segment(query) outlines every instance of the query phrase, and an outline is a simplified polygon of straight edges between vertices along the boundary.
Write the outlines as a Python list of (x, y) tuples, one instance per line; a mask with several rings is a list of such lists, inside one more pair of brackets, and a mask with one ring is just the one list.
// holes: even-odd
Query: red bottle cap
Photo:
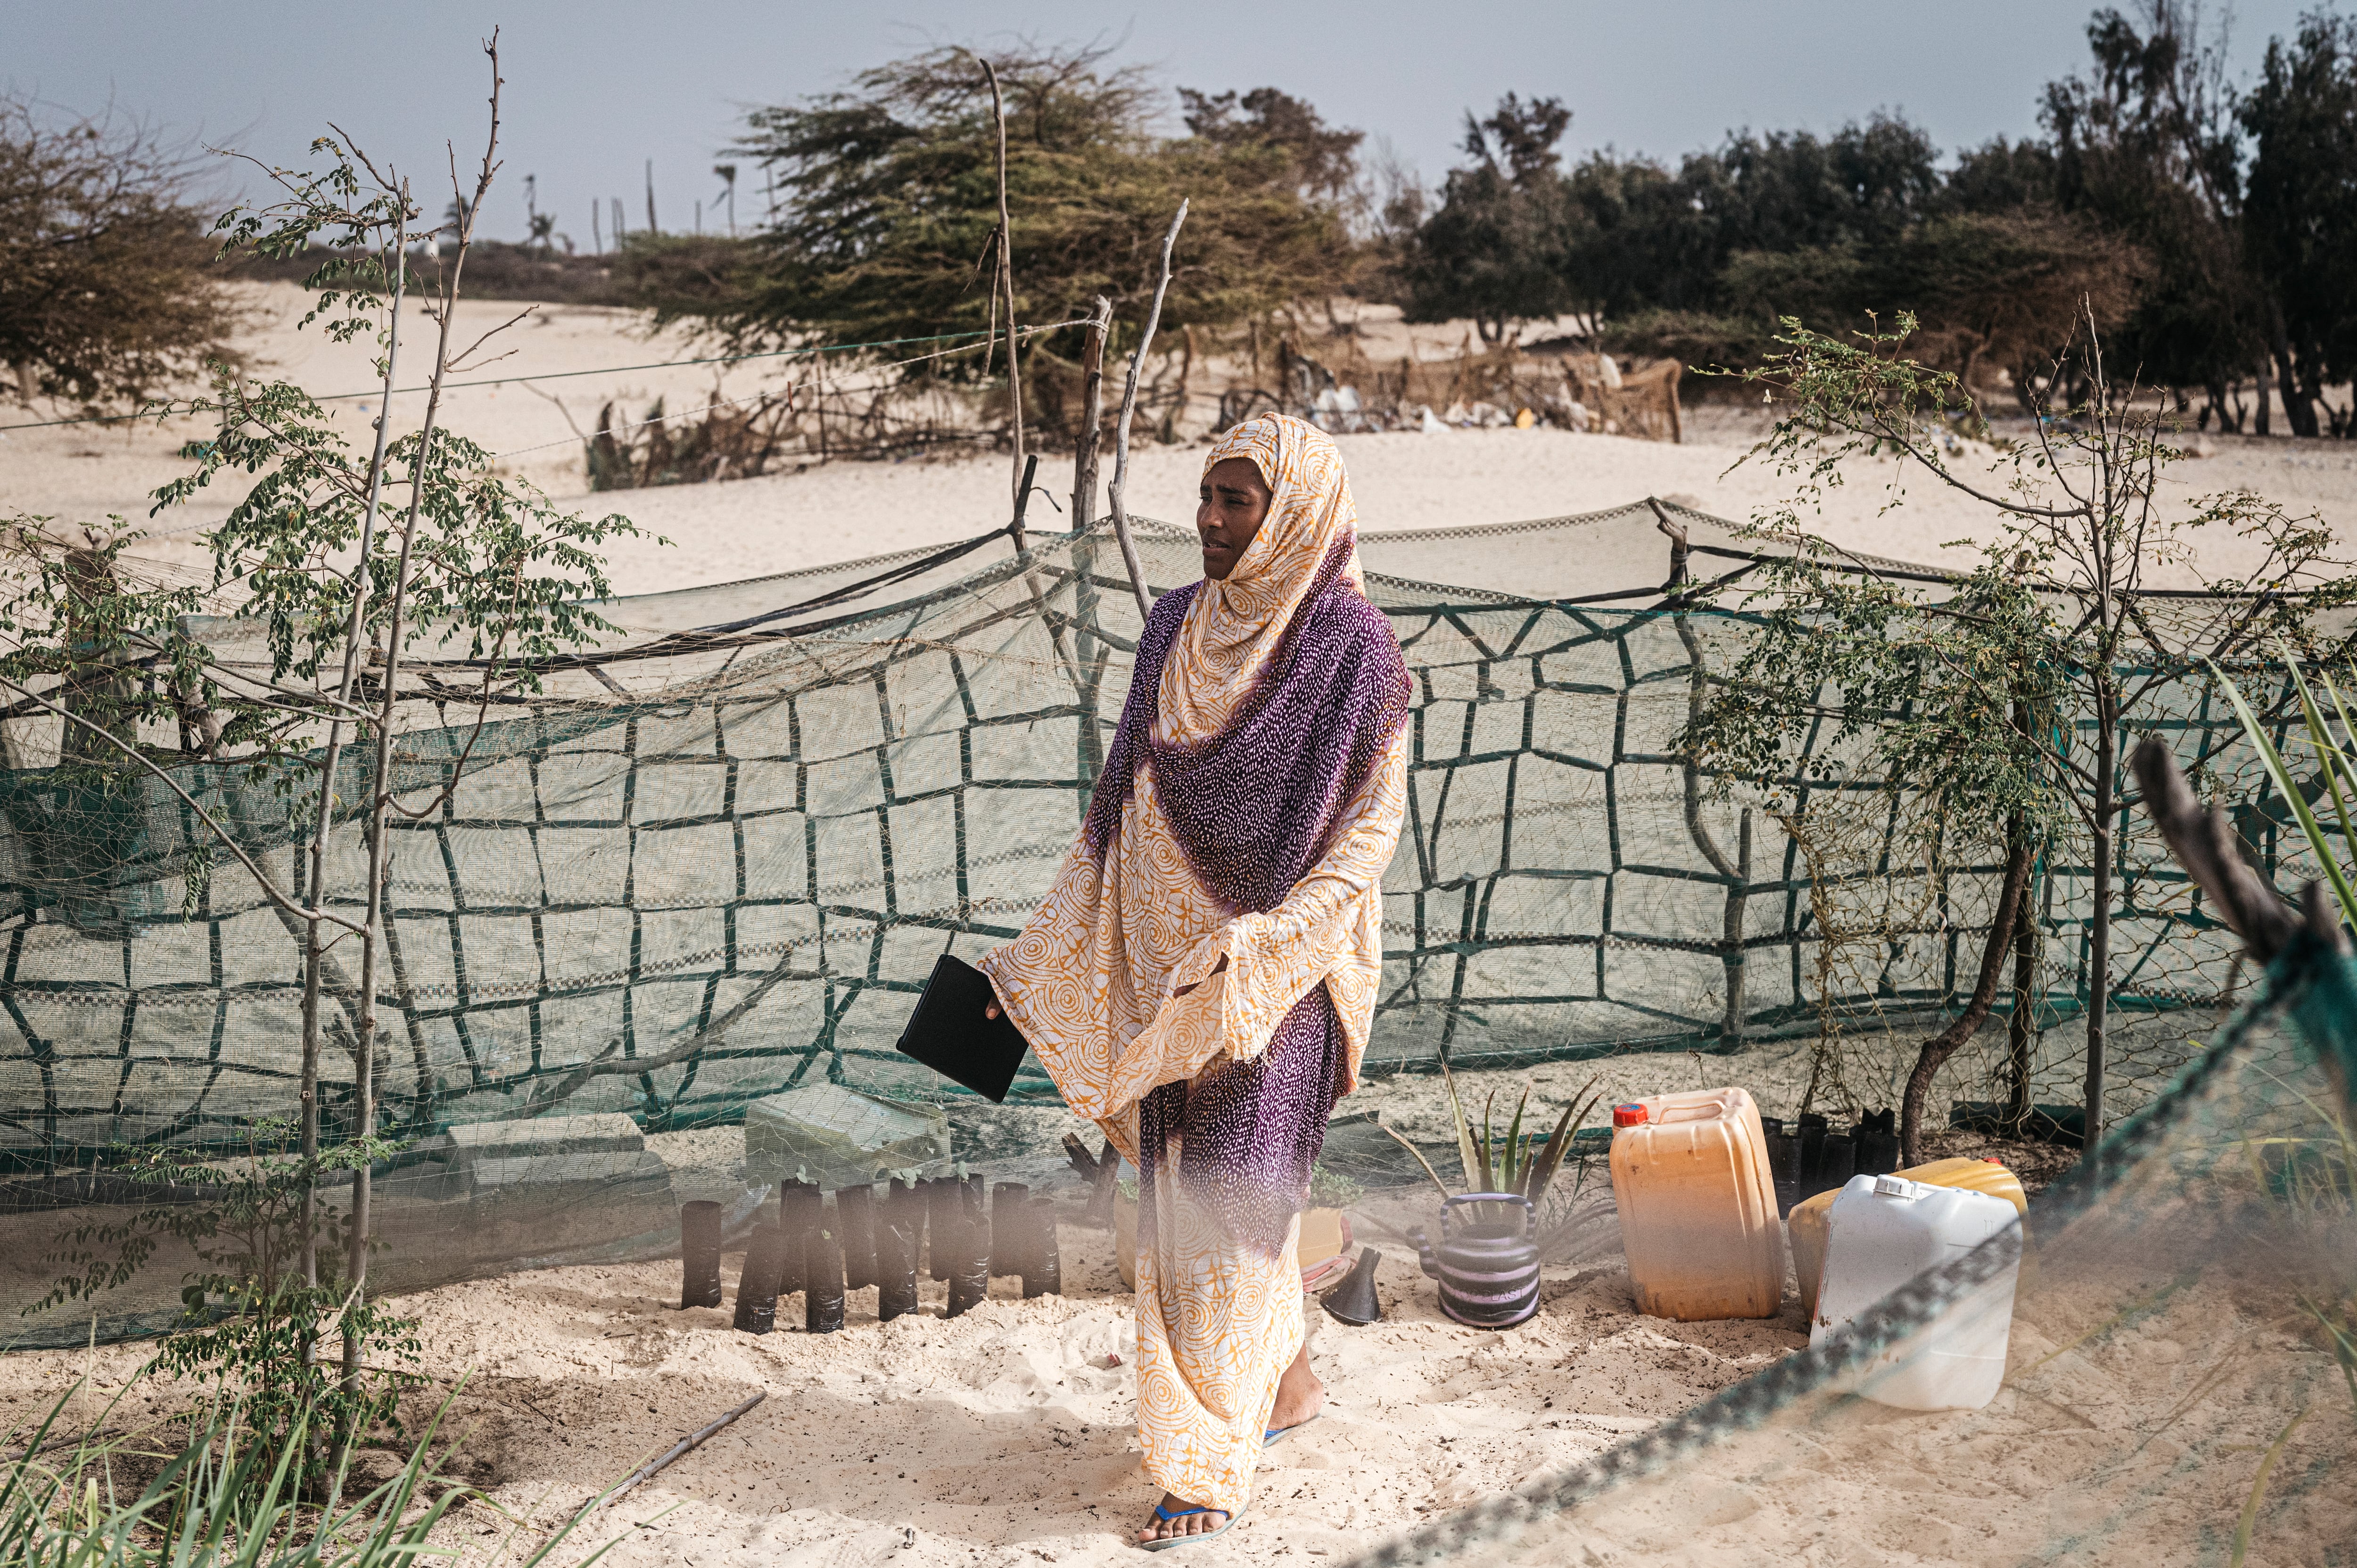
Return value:
[(1644, 1104), (1632, 1102), (1614, 1106), (1612, 1114), (1614, 1128), (1620, 1128), (1641, 1124), (1649, 1121), (1649, 1113)]

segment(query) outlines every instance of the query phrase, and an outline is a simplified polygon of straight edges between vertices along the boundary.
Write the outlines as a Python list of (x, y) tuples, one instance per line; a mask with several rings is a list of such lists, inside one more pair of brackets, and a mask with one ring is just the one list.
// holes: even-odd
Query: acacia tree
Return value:
[(53, 120), (28, 98), (0, 94), (0, 363), (10, 368), (21, 400), (51, 395), (96, 404), (133, 399), (177, 377), (199, 371), (206, 357), (221, 357), (237, 314), (217, 274), (208, 273), (202, 220), (190, 205), (188, 161), (145, 127), (102, 119)]
[[(91, 740), (91, 765), (112, 789), (154, 791), (188, 810), (204, 832), (188, 858), (192, 899), (218, 857), (234, 861), (300, 944), (305, 967), (297, 1180), (301, 1187), (297, 1315), (307, 1369), (309, 1335), (341, 1313), (343, 1392), (354, 1396), (362, 1381), (371, 1188), (379, 1116), (374, 1086), (392, 819), (432, 811), (463, 772), (471, 737), (432, 799), (396, 787), (390, 765), (405, 703), (451, 702), (452, 689), (404, 683), (408, 666), (448, 649), (475, 684), (477, 733), (495, 698), (538, 690), (537, 663), (613, 628), (579, 604), (610, 593), (595, 546), (632, 525), (563, 513), (532, 487), (496, 475), (493, 454), (440, 426), (443, 384), (500, 328), (462, 348), (453, 334), (476, 216), (499, 168), (500, 82), (496, 36), (485, 45), (491, 73), (490, 127), (472, 190), (453, 188), (461, 218), (434, 299), (423, 420), (396, 436), (387, 394), (367, 454), (353, 452), (319, 404), (297, 386), (218, 371), (210, 394), (152, 407), (154, 415), (217, 421), (220, 434), (186, 448), (196, 467), (156, 492), (157, 511), (236, 476), (250, 485), (209, 540), (215, 562), (213, 594), (262, 629), (271, 655), (266, 676), (226, 663), (183, 629), (193, 590), (140, 588), (112, 569), (133, 535), (34, 555), (0, 624), (14, 642), (0, 660), (0, 687)], [(374, 163), (339, 136), (313, 144), (326, 166), (316, 173), (265, 168), (280, 199), (221, 216), (221, 243), (294, 256), (323, 236), (333, 241), (306, 324), (342, 339), (372, 338), (384, 393), (399, 381), (405, 250), (420, 212), (406, 177)], [(277, 797), (301, 832), (296, 885), (286, 886), (228, 824), (240, 814), (210, 809), (238, 789)], [(351, 1053), (355, 1151), (322, 1151), (318, 1100), (321, 1052), (330, 1033)], [(351, 1172), (340, 1270), (320, 1256), (319, 1177), (339, 1166)], [(357, 895), (328, 886), (339, 828), (358, 827), (366, 868)], [(178, 756), (140, 738), (167, 722), (180, 726)], [(227, 765), (198, 776), (170, 765), (191, 755)], [(23, 519), (22, 537), (48, 542), (52, 532)], [(156, 679), (109, 681), (125, 664)]]
[[(1326, 128), (1308, 104), (1265, 89), (1243, 99), (1189, 98), (1196, 134), (1171, 138), (1157, 130), (1158, 94), (1143, 71), (1109, 65), (1104, 50), (1018, 47), (986, 53), (1005, 102), (1005, 158), (1017, 313), (1025, 323), (1086, 319), (1095, 296), (1141, 307), (1156, 288), (1163, 232), (1182, 198), (1200, 214), (1180, 237), (1166, 305), (1166, 328), (1226, 328), (1340, 282), (1351, 260), (1343, 214), (1353, 133)], [(996, 263), (999, 128), (988, 78), (967, 50), (944, 47), (859, 73), (848, 90), (752, 110), (730, 156), (762, 167), (775, 180), (775, 216), (740, 245), (670, 243), (625, 250), (623, 270), (637, 296), (662, 320), (689, 319), (733, 348), (861, 344), (993, 326), (993, 292), (984, 284)], [(933, 360), (910, 374), (978, 380), (1003, 373), (978, 357)], [(1066, 359), (1077, 362), (1082, 329), (1065, 335)]]
[[(2020, 880), (2025, 852), (2065, 831), (2083, 838), (2090, 882), (2084, 1093), (2087, 1147), (2100, 1139), (2104, 1121), (2112, 929), (2120, 841), (2122, 747), (2178, 685), (2277, 639), (2313, 651), (2319, 613), (2357, 601), (2328, 527), (2243, 489), (2191, 498), (2164, 492), (2160, 479), (2183, 456), (2138, 386), (2113, 382), (2092, 324), (2064, 352), (2073, 361), (2044, 384), (2084, 388), (2082, 402), (2041, 404), (2033, 436), (2000, 453), (1991, 467), (1950, 455), (1953, 421), (1978, 422), (1961, 378), (1905, 357), (1916, 321), (1902, 315), (1894, 328), (1837, 340), (1785, 319), (1777, 352), (1746, 378), (1785, 412), (1752, 455), (1796, 482), (1792, 499), (1758, 516), (1745, 532), (1769, 553), (1765, 625), (1685, 738), (1691, 754), (1734, 783), (1791, 779), (1793, 748), (1824, 724), (1864, 742), (1894, 789), (2007, 844), (2007, 889)], [(1895, 457), (1916, 479), (1959, 493), (1988, 509), (1978, 568), (1955, 584), (1921, 584), (1890, 577), (1830, 546), (1807, 523), (1850, 459)], [(2158, 567), (2201, 570), (2202, 544), (2241, 549), (2249, 564), (2236, 575), (2203, 575), (2204, 595), (2178, 595), (2150, 581)], [(2017, 894), (2003, 894), (1967, 1019), (1987, 1012)], [(1955, 1039), (1945, 1031), (1919, 1059), (1914, 1111)]]

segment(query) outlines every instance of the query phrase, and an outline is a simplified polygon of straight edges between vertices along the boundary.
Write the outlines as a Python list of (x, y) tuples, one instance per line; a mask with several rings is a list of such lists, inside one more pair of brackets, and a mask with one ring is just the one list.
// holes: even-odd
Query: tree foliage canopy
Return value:
[(1575, 310), (1603, 323), (1609, 345), (1737, 364), (1761, 363), (1783, 315), (1835, 333), (1910, 311), (1922, 324), (1916, 349), (1986, 388), (2004, 370), (2025, 404), (2090, 312), (2117, 362), (2147, 384), (2201, 389), (2213, 413), (2239, 429), (2244, 411), (2232, 387), (2255, 374), (2273, 377), (2297, 434), (2319, 434), (2324, 388), (2357, 373), (2357, 20), (2319, 13), (2269, 46), (2257, 81), (2241, 91), (2227, 77), (2224, 34), (2190, 0), (2141, 0), (2128, 10), (2101, 8), (2088, 21), (2086, 65), (2049, 83), (2040, 104), (2040, 135), (1958, 150), (1946, 168), (1928, 134), (1898, 116), (1881, 113), (1828, 134), (1743, 131), (1674, 164), (1605, 149), (1559, 172), (1554, 152), (1569, 113), (1549, 99), (1550, 120), (1510, 94), (1490, 121), (1470, 120), (1469, 163), (1451, 172), (1428, 212), (1404, 202), (1392, 273), (1412, 319), (1472, 315), (1489, 325)]
[[(1165, 328), (1226, 327), (1334, 286), (1351, 264), (1341, 198), (1354, 180), (1358, 133), (1328, 127), (1309, 105), (1275, 90), (1185, 95), (1189, 134), (1171, 136), (1158, 131), (1159, 95), (1141, 70), (1109, 66), (1101, 50), (1012, 48), (990, 57), (1006, 100), (1006, 174), (1017, 318), (1025, 325), (1081, 318), (1099, 293), (1121, 306), (1141, 303), (1155, 285), (1161, 237), (1182, 197), (1193, 204), (1177, 251)], [(662, 317), (700, 320), (735, 347), (873, 342), (985, 328), (994, 317), (989, 278), (996, 225), (996, 140), (988, 86), (976, 58), (944, 48), (864, 72), (845, 91), (752, 111), (735, 155), (774, 170), (781, 202), (776, 220), (740, 248), (673, 241), (642, 247), (630, 264)], [(952, 375), (979, 368), (979, 357), (949, 362)]]
[(158, 385), (197, 372), (208, 357), (220, 357), (235, 317), (226, 292), (206, 268), (210, 256), (203, 220), (188, 204), (186, 163), (146, 129), (88, 118), (58, 124), (27, 97), (0, 96), (0, 362), (12, 370), (21, 397), (65, 397), (91, 404), (138, 400)]

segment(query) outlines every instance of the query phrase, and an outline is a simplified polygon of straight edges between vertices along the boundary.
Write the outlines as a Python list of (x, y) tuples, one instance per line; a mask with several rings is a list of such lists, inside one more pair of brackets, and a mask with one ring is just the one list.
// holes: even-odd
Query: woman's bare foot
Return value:
[(1310, 1369), (1307, 1343), (1282, 1375), (1269, 1422), (1271, 1430), (1283, 1431), (1312, 1420), (1321, 1411), (1325, 1395), (1323, 1385)]
[(1135, 1539), (1141, 1543), (1205, 1533), (1221, 1529), (1229, 1522), (1230, 1516), (1224, 1510), (1210, 1509), (1195, 1512), (1180, 1512), (1198, 1506), (1167, 1492), (1159, 1505), (1162, 1512), (1178, 1516), (1167, 1520), (1157, 1515), (1151, 1518)]

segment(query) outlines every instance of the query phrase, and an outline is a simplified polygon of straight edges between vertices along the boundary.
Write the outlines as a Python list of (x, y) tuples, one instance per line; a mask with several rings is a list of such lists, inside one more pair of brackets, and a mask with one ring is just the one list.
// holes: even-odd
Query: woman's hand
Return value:
[[(1228, 966), (1228, 956), (1222, 953), (1211, 973), (1216, 975), (1225, 971)], [(1197, 988), (1197, 984), (1189, 984), (1176, 989), (1173, 993), (1173, 999), (1185, 996)]]

